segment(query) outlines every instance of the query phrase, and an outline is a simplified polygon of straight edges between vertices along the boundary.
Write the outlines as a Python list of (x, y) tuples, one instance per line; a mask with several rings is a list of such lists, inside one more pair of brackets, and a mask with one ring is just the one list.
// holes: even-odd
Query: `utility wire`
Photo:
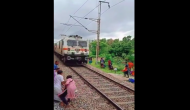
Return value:
[(69, 16), (71, 17), (75, 20), (83, 27), (87, 30), (89, 30), (84, 26), (78, 21), (74, 18), (75, 17)]
[(88, 0), (86, 0), (84, 4), (72, 15), (76, 14), (84, 5), (85, 5)]
[[(93, 9), (83, 17), (77, 17), (80, 18), (81, 18), (79, 21), (83, 18), (84, 20), (85, 18), (84, 17), (85, 17), (98, 7), (100, 4), (98, 5)], [(63, 33), (67, 34), (65, 33), (67, 32), (71, 29), (69, 28), (73, 28), (71, 27), (74, 26), (77, 22), (74, 23), (74, 24), (69, 27), (67, 31)], [(70, 16), (69, 21), (71, 17), (72, 16)], [(88, 0), (84, 3), (85, 4)], [(105, 1), (107, 0), (103, 0)], [(97, 1), (98, 1), (99, 0), (97, 0)], [(67, 23), (68, 23), (68, 22), (67, 21)], [(90, 22), (90, 24), (91, 24), (91, 23)], [(89, 25), (89, 24), (88, 23), (88, 25)]]
[[(79, 8), (75, 11), (73, 15), (74, 15), (86, 4), (88, 0), (86, 0), (84, 4)], [(69, 19), (67, 22), (68, 24), (71, 18), (70, 16)], [(65, 29), (64, 27), (63, 31)], [(66, 26), (65, 25), (65, 27), (66, 27)]]
[(106, 12), (106, 11), (112, 7), (113, 7), (126, 0), (123, 0), (115, 4), (109, 8), (105, 10), (105, 11), (101, 13), (101, 15)]
[[(97, 8), (100, 4), (98, 5), (93, 9), (84, 16), (83, 15), (83, 19), (85, 17)], [(68, 32), (72, 26), (71, 25), (65, 33), (64, 31), (65, 35), (67, 31)], [(75, 25), (77, 22), (74, 23), (74, 24)], [(82, 18), (79, 20), (80, 21)]]
[(84, 19), (88, 19), (84, 17), (73, 16), (72, 17)]
[[(113, 7), (126, 0), (123, 0), (115, 4), (109, 8), (107, 9), (103, 12), (100, 14), (102, 15), (108, 10)], [(90, 22), (86, 25), (86, 27), (92, 23), (94, 21), (92, 21)], [(86, 18), (82, 17), (81, 16), (81, 20), (83, 18), (84, 19)], [(78, 32), (82, 29), (80, 29), (76, 32)]]

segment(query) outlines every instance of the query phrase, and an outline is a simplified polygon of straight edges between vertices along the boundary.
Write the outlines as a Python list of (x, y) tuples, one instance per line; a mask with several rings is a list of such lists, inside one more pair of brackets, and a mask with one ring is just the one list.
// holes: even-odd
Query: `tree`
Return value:
[(108, 39), (107, 42), (108, 45), (112, 45), (114, 40), (112, 39)]
[(131, 40), (131, 36), (129, 36), (131, 35), (127, 36), (127, 40), (130, 41)]
[[(115, 61), (119, 62), (123, 59), (131, 59), (129, 60), (134, 61), (134, 38), (132, 39), (131, 40), (132, 36), (126, 36), (128, 37), (123, 37), (122, 41), (119, 41), (119, 39), (114, 39), (116, 40), (110, 39), (106, 40), (104, 37), (104, 39), (100, 39), (99, 56), (101, 56), (105, 57), (106, 61), (108, 59), (115, 59)], [(96, 54), (96, 41), (92, 41), (90, 44), (90, 56), (95, 56)]]

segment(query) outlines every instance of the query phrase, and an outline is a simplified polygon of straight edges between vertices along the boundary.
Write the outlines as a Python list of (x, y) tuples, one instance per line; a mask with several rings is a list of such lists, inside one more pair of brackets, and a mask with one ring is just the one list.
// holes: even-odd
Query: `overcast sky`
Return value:
[[(60, 34), (64, 34), (68, 35), (72, 34), (73, 35), (79, 35), (83, 37), (85, 39), (95, 39), (97, 38), (97, 34), (89, 32), (82, 27), (78, 26), (74, 26), (72, 27), (61, 24), (59, 23), (66, 23), (70, 24), (81, 25), (72, 18), (70, 18), (70, 15), (74, 16), (83, 17), (87, 14), (89, 14), (85, 17), (92, 18), (98, 18), (98, 8), (94, 9), (98, 4), (100, 0), (54, 0), (54, 42), (55, 42), (61, 38)], [(108, 5), (106, 3), (102, 3), (102, 7), (101, 8), (103, 13), (101, 16), (100, 38), (111, 38), (115, 39), (117, 38), (121, 39), (125, 36), (130, 35), (134, 38), (134, 0), (105, 0), (105, 1), (110, 3), (110, 9), (108, 9)], [(82, 19), (74, 17), (77, 20), (86, 27), (90, 30), (97, 30), (97, 22), (85, 19)], [(92, 10), (94, 10), (90, 13), (88, 13)], [(124, 1), (120, 3), (119, 4), (120, 1)], [(108, 10), (105, 12), (103, 11)]]

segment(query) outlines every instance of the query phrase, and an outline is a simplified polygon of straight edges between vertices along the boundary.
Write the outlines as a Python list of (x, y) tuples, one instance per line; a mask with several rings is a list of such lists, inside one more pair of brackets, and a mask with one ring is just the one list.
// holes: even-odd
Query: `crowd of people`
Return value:
[(76, 97), (75, 94), (76, 88), (75, 81), (73, 80), (71, 75), (69, 75), (67, 76), (65, 81), (64, 82), (63, 72), (58, 66), (59, 62), (57, 61), (55, 61), (54, 68), (54, 101), (56, 101), (60, 102), (60, 106), (62, 107), (66, 107), (66, 108), (70, 107), (69, 104), (70, 101)]
[[(129, 78), (129, 75), (134, 76), (134, 65), (132, 61), (130, 61), (126, 62), (128, 61), (124, 62), (125, 66), (123, 70), (122, 70), (124, 74), (124, 76), (125, 78), (127, 74), (128, 78)], [(105, 62), (105, 61), (102, 57), (100, 60), (100, 66), (101, 68), (105, 68), (106, 67)], [(109, 70), (113, 70), (115, 68), (113, 68), (111, 60), (108, 60), (108, 66)], [(89, 64), (93, 63), (92, 62), (92, 58), (89, 59)]]
[[(125, 63), (124, 61), (125, 66), (123, 70), (122, 71), (124, 72), (124, 76), (125, 78), (127, 74), (128, 77), (129, 79), (129, 75), (134, 76), (134, 65), (132, 61), (128, 61), (128, 64), (127, 61)], [(101, 58), (100, 62), (100, 66), (103, 68), (105, 68), (105, 62), (103, 58)], [(108, 64), (109, 70), (113, 70), (115, 68), (113, 68), (111, 60), (108, 60)]]
[[(124, 76), (125, 78), (127, 74), (128, 77), (129, 79), (129, 75), (134, 76), (134, 65), (132, 61), (128, 61), (128, 64), (127, 61), (125, 63), (124, 61), (125, 66), (123, 70), (122, 70), (124, 74)], [(100, 62), (100, 66), (103, 68), (105, 68), (105, 62), (103, 58), (101, 58)], [(113, 70), (115, 68), (113, 68), (111, 60), (108, 60), (108, 64), (109, 70)]]

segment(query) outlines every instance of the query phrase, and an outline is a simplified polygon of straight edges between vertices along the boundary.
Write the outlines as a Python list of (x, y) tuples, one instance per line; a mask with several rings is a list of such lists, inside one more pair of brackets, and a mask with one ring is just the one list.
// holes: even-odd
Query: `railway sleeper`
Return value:
[(135, 96), (133, 95), (125, 95), (121, 96), (110, 96), (109, 98), (113, 99), (114, 98), (130, 98)]
[(104, 93), (116, 93), (123, 92), (127, 92), (123, 90), (118, 90), (120, 91), (101, 91)]
[(122, 89), (119, 88), (115, 89), (111, 88), (102, 88), (98, 90), (103, 91), (112, 91), (114, 92)]
[(95, 81), (88, 81), (94, 84), (105, 84), (109, 82), (105, 82)]
[(130, 101), (132, 102), (117, 102), (117, 104), (121, 106), (124, 105), (130, 105), (134, 104), (134, 101)]
[[(116, 86), (112, 84), (102, 84), (102, 83), (99, 83), (99, 84), (98, 83), (93, 83), (94, 85), (100, 85), (100, 86)], [(90, 82), (90, 81), (89, 81)], [(101, 85), (100, 84), (101, 84)]]
[(93, 84), (95, 87), (99, 89), (104, 88), (110, 88), (110, 86), (102, 85), (100, 85), (96, 84), (98, 85)]

